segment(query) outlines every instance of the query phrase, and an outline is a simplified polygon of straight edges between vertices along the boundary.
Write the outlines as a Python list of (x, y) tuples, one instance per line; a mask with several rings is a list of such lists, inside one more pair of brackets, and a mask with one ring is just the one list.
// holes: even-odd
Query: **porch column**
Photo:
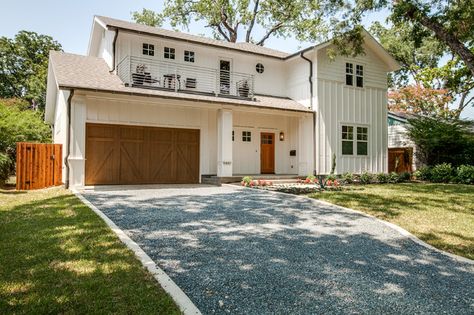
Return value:
[(299, 152), (298, 157), (298, 176), (305, 176), (313, 174), (313, 160), (314, 145), (315, 145), (313, 137), (313, 118), (312, 114), (308, 114), (299, 118), (298, 139), (298, 148)]
[(232, 160), (232, 130), (233, 126), (232, 111), (227, 109), (219, 109), (217, 115), (217, 176), (222, 177), (228, 177), (232, 176), (232, 167), (233, 169)]
[[(70, 155), (68, 159), (69, 167), (70, 165), (69, 183), (71, 187), (77, 187), (84, 186), (85, 182), (85, 144), (86, 140), (85, 138), (86, 116), (86, 100), (80, 96), (76, 96), (72, 98), (71, 109), (71, 116), (70, 137), (71, 141), (70, 146)], [(62, 150), (68, 150), (65, 146)]]

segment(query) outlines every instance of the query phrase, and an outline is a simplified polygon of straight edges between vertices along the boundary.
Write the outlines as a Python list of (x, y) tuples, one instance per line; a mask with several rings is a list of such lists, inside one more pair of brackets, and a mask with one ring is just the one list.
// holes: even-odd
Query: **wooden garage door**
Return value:
[(164, 183), (199, 183), (199, 130), (131, 126), (100, 124), (86, 124), (86, 148), (85, 185), (108, 184), (141, 184)]

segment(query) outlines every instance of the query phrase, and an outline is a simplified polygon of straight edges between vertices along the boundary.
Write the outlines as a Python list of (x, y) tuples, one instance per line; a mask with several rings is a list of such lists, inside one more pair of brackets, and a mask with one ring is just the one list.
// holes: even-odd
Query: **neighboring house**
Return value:
[(397, 112), (389, 111), (387, 116), (388, 128), (388, 141), (389, 163), (389, 172), (397, 171), (398, 172), (411, 172), (416, 169), (415, 156), (414, 158), (415, 146), (407, 136), (407, 129), (408, 119), (414, 116), (401, 112)]
[(104, 17), (95, 16), (87, 56), (56, 52), (50, 54), (45, 120), (54, 126), (54, 142), (64, 144), (64, 177), (71, 186), (102, 184), (196, 183), (205, 175), (229, 176), (259, 174), (328, 174), (331, 169), (332, 154), (336, 155), (336, 172), (387, 172), (387, 72), (398, 69), (398, 64), (371, 35), (364, 31), (366, 54), (353, 58), (340, 56), (331, 61), (326, 54), (332, 43), (328, 42), (290, 54), (247, 43), (230, 43)]

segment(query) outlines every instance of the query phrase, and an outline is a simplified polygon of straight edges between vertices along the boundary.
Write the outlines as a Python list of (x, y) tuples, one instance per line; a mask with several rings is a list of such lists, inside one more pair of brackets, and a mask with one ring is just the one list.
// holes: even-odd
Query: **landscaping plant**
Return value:
[(343, 181), (347, 184), (352, 184), (354, 181), (354, 176), (352, 173), (348, 172), (347, 172), (342, 175), (342, 177)]
[(241, 185), (247, 187), (254, 186), (252, 185), (253, 181), (253, 178), (249, 176), (245, 176), (245, 178), (244, 176), (241, 182)]
[(378, 173), (377, 175), (376, 173), (376, 178), (377, 182), (382, 184), (383, 183), (387, 183), (389, 180), (389, 175), (384, 173)]
[(360, 176), (359, 180), (361, 184), (370, 184), (373, 180), (373, 175), (365, 171)]
[(431, 181), (440, 183), (442, 182), (446, 183), (450, 182), (453, 178), (454, 170), (451, 164), (449, 163), (444, 163), (436, 165), (431, 169)]
[(474, 184), (474, 165), (460, 165), (456, 170), (456, 182), (464, 184)]

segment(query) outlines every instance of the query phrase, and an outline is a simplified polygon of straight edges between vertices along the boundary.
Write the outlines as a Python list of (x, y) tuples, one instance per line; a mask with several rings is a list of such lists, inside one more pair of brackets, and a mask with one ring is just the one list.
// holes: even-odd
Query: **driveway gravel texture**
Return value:
[(315, 200), (228, 185), (220, 187), (198, 185), (194, 186), (174, 186), (111, 188), (82, 191), (83, 195), (125, 231), (182, 289), (204, 314), (449, 314), (474, 314), (474, 265), (459, 261), (418, 244), (386, 225), (372, 218), (335, 206), (322, 204)]

